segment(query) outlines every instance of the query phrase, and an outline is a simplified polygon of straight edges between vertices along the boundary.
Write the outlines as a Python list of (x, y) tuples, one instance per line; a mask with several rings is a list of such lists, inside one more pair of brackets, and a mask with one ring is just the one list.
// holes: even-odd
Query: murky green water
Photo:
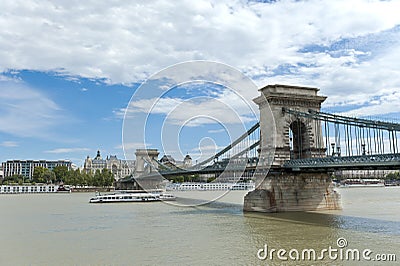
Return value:
[(274, 255), (273, 259), (260, 260), (256, 253), (267, 244), (268, 248), (291, 250), (315, 249), (317, 251), (330, 247), (337, 248), (337, 238), (344, 237), (347, 242), (346, 248), (363, 250), (371, 248), (372, 256), (379, 253), (397, 255), (397, 262), (386, 262), (381, 265), (398, 265), (400, 258), (400, 187), (393, 188), (353, 188), (340, 190), (343, 200), (343, 210), (329, 213), (289, 213), (275, 214), (243, 213), (240, 205), (242, 192), (231, 192), (224, 200), (231, 203), (216, 202), (206, 206), (196, 207), (178, 207), (160, 202), (150, 203), (106, 204), (88, 204), (90, 194), (0, 195), (0, 265), (280, 265), (284, 264), (291, 265), (378, 265), (377, 261), (358, 261), (332, 260), (325, 254), (325, 260), (308, 261), (280, 260)]

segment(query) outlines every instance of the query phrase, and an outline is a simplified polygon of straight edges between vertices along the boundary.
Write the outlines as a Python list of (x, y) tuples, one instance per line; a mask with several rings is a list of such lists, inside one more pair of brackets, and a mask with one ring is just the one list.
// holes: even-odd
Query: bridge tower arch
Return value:
[(296, 159), (309, 158), (312, 156), (311, 151), (311, 141), (309, 132), (311, 127), (305, 123), (302, 119), (298, 118), (288, 123), (289, 133), (284, 137), (289, 140), (290, 152), (290, 159)]
[(323, 146), (323, 141), (322, 130), (319, 124), (302, 117), (298, 117), (283, 110), (287, 109), (291, 109), (303, 112), (309, 112), (307, 110), (320, 111), (321, 105), (327, 97), (318, 95), (319, 88), (284, 85), (274, 84), (276, 85), (268, 85), (260, 89), (261, 95), (253, 100), (260, 108), (261, 153), (268, 144), (268, 136), (264, 136), (265, 132), (269, 132), (271, 128), (270, 124), (275, 120), (275, 127), (276, 131), (275, 138), (276, 149), (272, 167), (281, 167), (286, 160), (315, 157), (320, 157), (324, 156), (326, 150)]

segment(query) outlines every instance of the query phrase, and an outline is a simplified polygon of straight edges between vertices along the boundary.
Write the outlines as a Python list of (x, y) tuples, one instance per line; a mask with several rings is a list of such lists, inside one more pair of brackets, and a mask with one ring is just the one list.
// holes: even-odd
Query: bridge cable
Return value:
[[(318, 121), (316, 120), (314, 120), (314, 135), (316, 139), (316, 141), (315, 146), (317, 151), (319, 151), (319, 142), (318, 129), (317, 131), (318, 127)], [(316, 152), (314, 156), (317, 156), (317, 152)]]
[(226, 154), (229, 151), (240, 142), (247, 137), (253, 132), (260, 127), (259, 123), (256, 123), (255, 125), (251, 127), (248, 131), (243, 134), (238, 138), (230, 144), (216, 154), (199, 163), (192, 167), (197, 167), (208, 163), (215, 159), (218, 159), (222, 155)]
[(346, 125), (343, 126), (344, 140), (344, 146), (345, 150), (346, 150), (344, 154), (347, 156), (348, 156), (348, 149), (347, 134), (347, 130)]
[(358, 127), (359, 131), (358, 129), (359, 136), (360, 150), (360, 154), (358, 155), (363, 155), (363, 149), (365, 150), (365, 148), (363, 148), (363, 144), (364, 144), (363, 142), (362, 131), (362, 127)]
[(306, 144), (308, 144), (307, 151), (306, 150), (307, 154), (307, 157), (310, 158), (312, 157), (311, 150), (311, 140), (309, 134), (311, 134), (314, 132), (309, 132), (308, 129), (311, 123), (311, 122), (310, 118), (307, 118), (306, 121), (305, 129), (306, 133), (307, 141), (306, 139)]
[(349, 152), (348, 145), (349, 144), (348, 139), (348, 130), (347, 132), (348, 127), (346, 124), (344, 127), (344, 136), (345, 140), (346, 154), (345, 152), (346, 156), (349, 156)]
[(298, 116), (298, 134), (299, 150), (299, 158), (302, 158), (303, 144), (303, 137), (301, 132), (302, 128), (302, 125), (300, 121), (300, 119)]
[(378, 153), (383, 154), (384, 152), (384, 151), (382, 147), (382, 139), (381, 130), (379, 129), (377, 129), (378, 139), (378, 144), (380, 152)]
[(370, 129), (368, 126), (366, 134), (367, 135), (368, 145), (369, 154), (373, 154), (372, 148), (371, 145)]
[(340, 153), (341, 146), (340, 143), (340, 128), (338, 123), (335, 123), (335, 134), (337, 135), (336, 138), (336, 148), (337, 154), (339, 157)]
[(357, 135), (358, 137), (357, 131), (357, 127), (353, 126), (355, 127), (353, 127), (354, 131), (355, 144), (356, 150), (356, 156), (359, 155), (359, 144), (358, 139)]
[(379, 151), (377, 151), (376, 138), (376, 128), (373, 128), (373, 132), (374, 144), (374, 151), (375, 153), (379, 153)]
[(353, 155), (352, 146), (352, 144), (351, 133), (350, 128), (348, 124), (346, 126), (347, 128), (348, 142), (347, 146), (348, 144), (348, 155), (351, 156)]
[(319, 148), (321, 149), (320, 153), (324, 148), (323, 134), (322, 131), (322, 124), (321, 120), (318, 120), (318, 127), (319, 143)]
[(326, 150), (327, 156), (331, 155), (330, 154), (330, 149), (329, 134), (329, 126), (327, 120), (325, 120), (325, 134)]
[(347, 125), (348, 127), (348, 135), (350, 139), (349, 146), (349, 150), (350, 148), (349, 155), (350, 153), (352, 157), (353, 155), (353, 142), (352, 138), (351, 125)]
[(377, 128), (376, 131), (376, 138), (378, 142), (378, 151), (381, 155), (383, 152), (381, 142), (381, 133), (380, 129)]
[[(316, 133), (315, 134), (317, 138), (317, 145), (318, 153), (320, 153), (321, 148), (321, 144), (320, 127), (321, 127), (320, 122), (319, 120), (314, 120), (314, 121), (316, 125), (315, 124), (315, 129)], [(318, 154), (314, 155), (317, 156), (318, 156)]]
[(391, 151), (391, 153), (395, 153), (394, 140), (394, 132), (393, 131), (389, 131), (389, 136), (391, 136), (392, 140), (391, 138), (392, 143), (392, 147), (393, 147)]
[(378, 130), (379, 137), (379, 141), (380, 151), (381, 149), (380, 153), (384, 154), (385, 152), (383, 144), (383, 134), (381, 129)]
[(290, 159), (296, 159), (294, 155), (295, 146), (294, 145), (295, 142), (294, 137), (295, 137), (294, 130), (294, 123), (291, 112), (290, 114), (289, 112), (289, 139)]
[(395, 153), (395, 145), (394, 134), (393, 130), (389, 132), (389, 135), (391, 135), (392, 140), (391, 140), (393, 144), (391, 145), (393, 146), (392, 153)]
[(364, 127), (361, 127), (360, 130), (362, 134), (362, 151), (363, 155), (366, 155), (366, 145), (367, 147), (365, 140), (365, 131)]

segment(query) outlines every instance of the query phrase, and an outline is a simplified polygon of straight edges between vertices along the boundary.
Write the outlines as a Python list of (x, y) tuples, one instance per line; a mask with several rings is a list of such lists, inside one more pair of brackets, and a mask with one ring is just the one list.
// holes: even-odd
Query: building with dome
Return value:
[(112, 155), (108, 156), (104, 159), (103, 159), (99, 150), (98, 150), (96, 156), (92, 159), (88, 155), (84, 162), (83, 171), (86, 173), (95, 173), (97, 169), (101, 171), (104, 169), (109, 169), (114, 175), (114, 179), (118, 180), (125, 177), (130, 175), (134, 172), (135, 164), (135, 160), (126, 160), (118, 159), (116, 155)]

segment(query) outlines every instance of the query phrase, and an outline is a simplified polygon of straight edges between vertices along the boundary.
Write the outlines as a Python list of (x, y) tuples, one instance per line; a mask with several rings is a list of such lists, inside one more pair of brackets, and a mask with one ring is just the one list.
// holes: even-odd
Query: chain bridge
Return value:
[(340, 209), (340, 195), (333, 190), (331, 178), (333, 172), (349, 170), (400, 170), (400, 157), (398, 140), (400, 133), (400, 124), (392, 122), (351, 117), (321, 112), (321, 105), (327, 97), (318, 95), (318, 88), (282, 85), (269, 85), (259, 90), (261, 95), (253, 100), (260, 109), (260, 120), (237, 139), (213, 156), (188, 168), (171, 168), (157, 161), (158, 152), (154, 150), (138, 150), (136, 154), (137, 174), (135, 178), (150, 180), (160, 175), (166, 178), (182, 175), (196, 175), (200, 174), (214, 176), (219, 180), (237, 181), (251, 179), (256, 180), (257, 188), (246, 195), (244, 202), (244, 210), (266, 212)]

